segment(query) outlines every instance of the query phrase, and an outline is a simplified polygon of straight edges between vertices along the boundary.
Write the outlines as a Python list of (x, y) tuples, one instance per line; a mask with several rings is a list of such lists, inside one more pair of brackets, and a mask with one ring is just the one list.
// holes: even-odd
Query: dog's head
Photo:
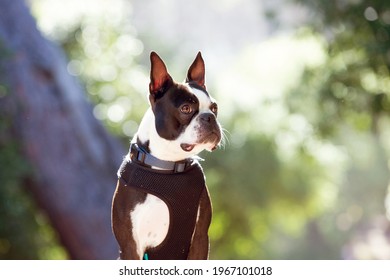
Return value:
[(211, 151), (215, 149), (220, 143), (222, 136), (221, 126), (217, 120), (218, 108), (217, 104), (207, 91), (205, 84), (205, 66), (200, 51), (189, 68), (185, 82), (181, 83), (176, 83), (169, 74), (165, 65), (161, 58), (153, 51), (150, 56), (151, 64), (151, 68), (149, 89), (150, 93), (149, 98), (151, 107), (154, 117), (154, 128), (156, 133), (150, 133), (151, 137), (162, 139), (152, 139), (163, 144), (159, 149), (166, 149), (165, 154), (170, 152), (175, 153), (180, 158), (193, 156), (205, 149)]

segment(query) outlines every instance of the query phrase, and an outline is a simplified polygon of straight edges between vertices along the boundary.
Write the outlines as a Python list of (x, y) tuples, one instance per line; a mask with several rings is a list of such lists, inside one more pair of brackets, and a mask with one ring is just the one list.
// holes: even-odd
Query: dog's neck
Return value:
[(155, 117), (151, 108), (149, 108), (145, 114), (141, 122), (137, 133), (134, 137), (131, 142), (134, 143), (145, 146), (149, 150), (150, 154), (157, 158), (161, 160), (170, 161), (181, 161), (186, 159), (191, 158), (197, 155), (197, 151), (191, 152), (187, 152), (183, 151), (177, 141), (173, 140), (174, 141), (167, 140), (159, 136), (156, 130), (155, 125)]

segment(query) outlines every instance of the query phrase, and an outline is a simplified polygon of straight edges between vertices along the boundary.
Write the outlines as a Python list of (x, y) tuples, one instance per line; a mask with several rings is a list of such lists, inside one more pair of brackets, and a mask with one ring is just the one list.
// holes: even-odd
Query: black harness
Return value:
[(146, 249), (146, 253), (149, 259), (187, 259), (188, 254), (196, 222), (200, 197), (205, 188), (205, 180), (202, 168), (197, 161), (191, 161), (190, 165), (186, 163), (181, 172), (173, 170), (166, 170), (162, 171), (151, 168), (140, 163), (137, 159), (140, 156), (131, 153), (131, 161), (124, 160), (118, 172), (118, 176), (126, 186), (133, 188), (146, 193), (154, 195), (164, 201), (168, 207), (170, 216), (168, 234), (162, 243), (156, 247)]

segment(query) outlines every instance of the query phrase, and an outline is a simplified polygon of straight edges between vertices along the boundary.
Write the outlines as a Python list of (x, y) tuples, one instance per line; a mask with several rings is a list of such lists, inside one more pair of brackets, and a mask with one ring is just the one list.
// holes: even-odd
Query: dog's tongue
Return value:
[(181, 147), (184, 151), (188, 152), (192, 151), (195, 146), (194, 144), (187, 144), (183, 143), (182, 145), (181, 143)]

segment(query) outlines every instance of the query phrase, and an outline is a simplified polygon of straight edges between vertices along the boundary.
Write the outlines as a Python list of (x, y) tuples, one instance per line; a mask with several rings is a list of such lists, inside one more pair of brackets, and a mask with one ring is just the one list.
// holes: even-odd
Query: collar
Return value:
[(167, 161), (159, 159), (150, 154), (144, 147), (140, 146), (133, 142), (130, 147), (130, 157), (132, 161), (139, 164), (150, 168), (154, 168), (167, 171), (170, 171), (174, 173), (178, 173), (186, 171), (190, 167), (194, 161), (192, 158), (190, 158), (180, 161), (175, 162), (173, 161)]

